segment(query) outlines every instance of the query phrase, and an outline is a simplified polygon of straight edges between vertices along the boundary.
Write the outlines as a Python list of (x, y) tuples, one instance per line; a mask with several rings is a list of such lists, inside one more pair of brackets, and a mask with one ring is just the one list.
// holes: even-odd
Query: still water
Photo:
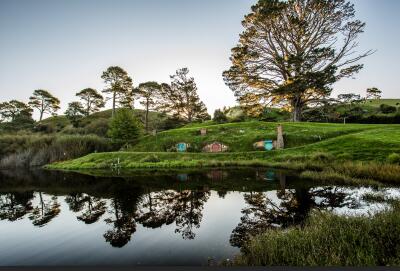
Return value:
[(400, 189), (391, 187), (376, 189), (364, 187), (355, 188), (332, 185), (321, 186), (314, 183), (298, 179), (295, 173), (270, 169), (215, 169), (204, 171), (191, 171), (169, 172), (158, 171), (136, 172), (93, 172), (85, 174), (44, 171), (0, 171), (0, 266), (23, 265), (211, 265), (230, 260), (240, 252), (240, 248), (249, 237), (268, 228), (283, 228), (302, 224), (309, 213), (314, 210), (328, 210), (344, 215), (363, 215), (389, 208), (385, 203), (368, 200), (365, 195), (375, 194), (385, 198), (399, 197)]

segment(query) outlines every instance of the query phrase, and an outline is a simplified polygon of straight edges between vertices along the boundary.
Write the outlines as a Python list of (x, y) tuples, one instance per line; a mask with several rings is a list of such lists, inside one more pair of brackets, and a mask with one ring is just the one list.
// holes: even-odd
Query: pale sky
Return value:
[[(256, 0), (133, 0), (127, 1), (79, 0), (0, 0), (0, 102), (15, 99), (27, 102), (29, 97), (35, 89), (46, 89), (62, 101), (62, 109), (57, 113), (63, 113), (68, 103), (77, 99), (75, 93), (87, 87), (103, 89), (104, 85), (100, 77), (102, 72), (109, 66), (118, 65), (125, 69), (132, 77), (135, 85), (147, 81), (169, 82), (169, 76), (182, 67), (188, 67), (198, 86), (200, 98), (204, 101), (211, 115), (215, 109), (236, 104), (232, 91), (223, 83), (222, 72), (230, 67), (230, 50), (237, 43), (239, 34), (242, 30), (241, 21)], [(334, 95), (345, 92), (352, 92), (364, 95), (366, 88), (375, 86), (381, 89), (385, 98), (399, 98), (398, 75), (400, 27), (400, 0), (351, 0), (356, 4), (357, 17), (367, 23), (366, 31), (360, 38), (360, 50), (375, 49), (376, 53), (363, 61), (365, 68), (354, 80), (346, 79), (335, 85)]]

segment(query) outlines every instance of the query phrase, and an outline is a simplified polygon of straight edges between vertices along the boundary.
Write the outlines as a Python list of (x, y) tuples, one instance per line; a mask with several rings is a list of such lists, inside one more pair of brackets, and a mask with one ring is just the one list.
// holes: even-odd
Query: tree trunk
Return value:
[(145, 127), (147, 133), (148, 131), (148, 124), (149, 108), (149, 102), (147, 99), (146, 107), (145, 122)]
[(116, 98), (116, 94), (114, 91), (113, 95), (113, 99), (112, 112), (112, 119), (115, 115), (115, 110)]
[(294, 104), (293, 109), (292, 115), (293, 119), (293, 122), (299, 122), (301, 121), (302, 107), (302, 106), (298, 104)]

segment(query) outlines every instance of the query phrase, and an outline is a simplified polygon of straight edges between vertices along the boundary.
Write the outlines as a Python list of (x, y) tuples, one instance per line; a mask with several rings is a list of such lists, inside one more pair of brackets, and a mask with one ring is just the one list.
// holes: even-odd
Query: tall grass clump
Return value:
[(396, 201), (394, 208), (373, 216), (353, 217), (345, 217), (326, 212), (316, 212), (312, 213), (303, 227), (296, 227), (285, 230), (269, 230), (262, 234), (254, 237), (244, 247), (241, 255), (237, 257), (236, 262), (240, 265), (263, 266), (387, 266), (400, 265), (400, 204)]
[(40, 166), (57, 161), (62, 161), (79, 157), (94, 152), (105, 152), (113, 150), (114, 146), (106, 139), (93, 135), (59, 135), (57, 136), (46, 136), (38, 137), (34, 136), (28, 141), (24, 142), (23, 146), (19, 148), (14, 148), (12, 153), (8, 153), (0, 159), (0, 168), (7, 168), (30, 167)]

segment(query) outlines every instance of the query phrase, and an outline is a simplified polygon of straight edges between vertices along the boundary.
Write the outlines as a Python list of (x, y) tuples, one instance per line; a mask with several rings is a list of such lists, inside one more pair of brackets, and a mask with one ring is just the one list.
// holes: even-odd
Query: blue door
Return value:
[(186, 152), (186, 143), (178, 143), (176, 147), (177, 147), (177, 151), (180, 152)]
[(264, 146), (265, 150), (268, 150), (269, 151), (273, 149), (273, 141), (271, 140), (265, 140), (264, 142)]

